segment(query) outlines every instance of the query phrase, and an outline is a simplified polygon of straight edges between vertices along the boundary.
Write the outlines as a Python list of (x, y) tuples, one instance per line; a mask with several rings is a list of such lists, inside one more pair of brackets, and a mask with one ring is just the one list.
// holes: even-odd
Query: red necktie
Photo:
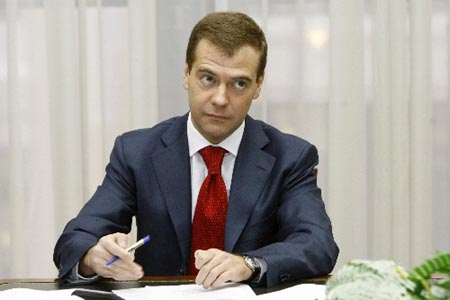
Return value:
[(195, 267), (195, 263), (194, 252), (199, 249), (205, 250), (212, 248), (224, 249), (224, 240), (225, 222), (228, 202), (226, 188), (221, 172), (221, 168), (224, 155), (227, 151), (219, 147), (208, 146), (199, 151), (205, 163), (208, 170), (208, 174), (203, 183), (200, 190), (195, 210), (192, 228), (192, 238), (189, 275), (196, 275), (198, 271)]

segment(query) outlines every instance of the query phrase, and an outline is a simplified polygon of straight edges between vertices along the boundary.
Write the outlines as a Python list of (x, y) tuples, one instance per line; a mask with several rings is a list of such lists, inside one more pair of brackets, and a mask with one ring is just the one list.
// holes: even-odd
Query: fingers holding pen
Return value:
[(109, 253), (110, 256), (116, 256), (122, 260), (129, 262), (134, 262), (134, 253), (129, 252), (125, 249), (128, 243), (128, 238), (126, 234), (120, 233), (113, 233), (115, 234), (106, 235), (100, 239), (98, 244)]
[[(80, 270), (85, 274), (89, 275), (96, 274), (103, 277), (109, 278), (113, 278), (117, 280), (135, 280), (140, 278), (144, 275), (142, 267), (138, 264), (134, 262), (134, 254), (125, 248), (128, 242), (128, 239), (126, 235), (122, 233), (114, 233), (101, 238), (98, 243), (87, 252), (80, 264)], [(116, 256), (118, 258), (114, 263), (107, 265), (107, 262)]]
[[(117, 233), (103, 237), (98, 243), (106, 250), (106, 256), (102, 256), (103, 262), (103, 268), (106, 274), (107, 272), (113, 278), (117, 280), (135, 280), (140, 278), (144, 275), (142, 267), (138, 264), (134, 262), (135, 257), (133, 252), (127, 251), (128, 237), (122, 233)], [(112, 257), (116, 257), (119, 258), (112, 263)]]
[(116, 280), (136, 280), (144, 276), (143, 267), (134, 262), (128, 262), (120, 260), (112, 264), (104, 267), (107, 272)]

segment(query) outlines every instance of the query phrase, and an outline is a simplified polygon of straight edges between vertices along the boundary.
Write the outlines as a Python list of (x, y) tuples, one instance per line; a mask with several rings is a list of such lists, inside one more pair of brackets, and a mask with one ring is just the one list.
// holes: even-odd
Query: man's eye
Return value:
[(206, 75), (204, 76), (200, 79), (203, 84), (206, 85), (210, 85), (214, 83), (214, 79), (213, 77), (209, 75)]
[(237, 80), (234, 84), (234, 88), (239, 91), (241, 91), (245, 89), (247, 85), (245, 81), (241, 80)]

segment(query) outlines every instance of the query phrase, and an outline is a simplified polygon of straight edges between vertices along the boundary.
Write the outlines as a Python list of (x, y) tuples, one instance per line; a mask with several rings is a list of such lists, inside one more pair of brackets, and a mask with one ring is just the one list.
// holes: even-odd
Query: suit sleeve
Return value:
[(92, 197), (81, 210), (77, 217), (71, 220), (66, 226), (55, 247), (53, 256), (54, 262), (58, 269), (60, 278), (68, 276), (73, 268), (87, 251), (96, 244), (101, 237), (108, 234), (118, 232), (128, 233), (131, 229), (131, 221), (136, 209), (136, 192), (135, 183), (132, 170), (127, 163), (124, 147), (120, 136), (116, 140), (111, 154), (110, 161), (106, 168), (106, 174), (103, 183), (98, 188)]
[(246, 254), (261, 257), (266, 261), (268, 266), (265, 278), (261, 283), (270, 287), (280, 283), (316, 276), (330, 274), (336, 262), (339, 250), (333, 238), (331, 223), (325, 209), (320, 190), (317, 185), (317, 172), (314, 167), (318, 164), (317, 149), (310, 144), (299, 156), (295, 166), (288, 171), (280, 188), (279, 204), (276, 214), (277, 226), (276, 241), (259, 249), (246, 252)]

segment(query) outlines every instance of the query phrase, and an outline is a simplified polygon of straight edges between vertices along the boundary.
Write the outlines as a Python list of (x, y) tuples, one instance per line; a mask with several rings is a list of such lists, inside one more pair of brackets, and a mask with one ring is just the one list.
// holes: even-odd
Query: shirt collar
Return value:
[(242, 139), (245, 126), (245, 119), (242, 123), (232, 134), (220, 143), (216, 145), (211, 143), (204, 137), (201, 134), (195, 127), (192, 122), (191, 117), (191, 113), (189, 113), (187, 124), (187, 133), (189, 148), (189, 153), (190, 157), (191, 157), (200, 150), (205, 147), (210, 145), (222, 147), (223, 148), (235, 156), (237, 156), (238, 151), (240, 143)]

